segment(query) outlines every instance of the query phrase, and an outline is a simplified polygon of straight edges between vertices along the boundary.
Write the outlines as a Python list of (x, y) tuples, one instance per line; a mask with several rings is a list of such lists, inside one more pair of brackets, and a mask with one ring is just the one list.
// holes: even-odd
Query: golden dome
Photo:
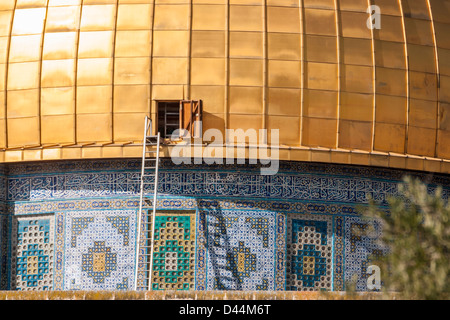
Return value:
[[(139, 157), (145, 115), (149, 114), (156, 120), (157, 101), (203, 100), (203, 128), (280, 129), (280, 159), (285, 160), (318, 161), (381, 166), (450, 173), (450, 79), (450, 0), (154, 0), (1, 0), (0, 6), (0, 160), (4, 162), (55, 159)], [(379, 6), (381, 29), (367, 27), (369, 4)]]

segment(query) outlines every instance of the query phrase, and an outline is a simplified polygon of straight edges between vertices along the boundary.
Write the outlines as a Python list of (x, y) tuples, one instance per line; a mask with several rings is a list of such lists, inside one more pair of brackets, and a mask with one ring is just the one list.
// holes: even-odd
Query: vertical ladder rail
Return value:
[(158, 132), (157, 136), (157, 140), (156, 161), (155, 168), (154, 189), (152, 211), (152, 215), (151, 219), (152, 223), (151, 240), (151, 250), (150, 255), (149, 274), (148, 287), (150, 291), (152, 288), (152, 278), (153, 274), (152, 270), (154, 250), (154, 237), (155, 233), (156, 211), (157, 198), (158, 180), (159, 157), (160, 147), (160, 133)]
[[(143, 271), (144, 273), (144, 277), (143, 281), (148, 280), (147, 289), (151, 289), (153, 256), (153, 250), (156, 210), (158, 183), (159, 151), (160, 147), (160, 136), (159, 131), (156, 136), (151, 136), (152, 128), (152, 121), (146, 116), (145, 121), (143, 142), (142, 161), (140, 184), (140, 193), (138, 217), (137, 244), (135, 267), (135, 278), (134, 289), (138, 290), (139, 258), (142, 253), (144, 266)], [(148, 169), (145, 162), (149, 160), (155, 160), (154, 173), (155, 178), (154, 183), (153, 195), (152, 214), (151, 219), (152, 223), (151, 234), (149, 238), (148, 221), (146, 222), (142, 233), (143, 205), (145, 194), (144, 186), (145, 184), (144, 179), (146, 175), (144, 170)], [(147, 158), (147, 146), (156, 146), (156, 158)], [(151, 250), (150, 261), (148, 261), (146, 252), (149, 246)], [(152, 143), (150, 139), (156, 139), (156, 143)], [(150, 239), (150, 246), (147, 245)], [(144, 244), (141, 246), (141, 241)], [(148, 271), (148, 277), (146, 276)]]

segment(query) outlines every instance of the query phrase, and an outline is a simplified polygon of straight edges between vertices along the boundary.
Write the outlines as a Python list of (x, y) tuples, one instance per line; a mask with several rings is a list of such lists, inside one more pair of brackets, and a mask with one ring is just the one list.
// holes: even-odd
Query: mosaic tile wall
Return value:
[[(375, 241), (382, 231), (380, 222), (362, 220), (355, 206), (367, 204), (367, 194), (385, 204), (387, 196), (398, 194), (398, 184), (405, 172), (396, 170), (307, 163), (282, 162), (277, 176), (259, 176), (259, 168), (247, 165), (225, 166), (174, 166), (164, 161), (161, 170), (156, 225), (152, 288), (156, 290), (172, 289), (189, 290), (343, 290), (356, 273), (357, 290), (365, 291), (370, 255), (384, 254), (385, 250), (376, 246)], [(11, 164), (0, 172), (3, 176), (3, 209), (0, 214), (0, 238), (1, 242), (0, 289), (34, 290), (131, 290), (134, 286), (137, 234), (138, 184), (140, 160), (93, 161)], [(444, 197), (449, 198), (450, 177), (436, 174), (431, 179), (430, 190), (438, 184), (444, 184)], [(138, 264), (138, 282), (142, 274), (143, 261)], [(428, 178), (425, 174), (411, 173), (424, 179)]]

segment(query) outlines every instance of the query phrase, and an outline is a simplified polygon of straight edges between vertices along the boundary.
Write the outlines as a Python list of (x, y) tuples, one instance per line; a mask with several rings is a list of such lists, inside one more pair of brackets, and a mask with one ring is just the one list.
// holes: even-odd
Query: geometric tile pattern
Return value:
[[(345, 217), (345, 281), (348, 283), (355, 283), (357, 291), (367, 291), (367, 277), (368, 279), (367, 269), (371, 261), (371, 256), (375, 257), (380, 256), (386, 253), (386, 248), (380, 247), (380, 244), (376, 240), (381, 236), (382, 228), (381, 222), (373, 219), (362, 219), (359, 217)], [(356, 284), (354, 278), (356, 275)]]
[(324, 216), (315, 216), (311, 215), (305, 216), (298, 215), (288, 219), (289, 223), (287, 231), (288, 241), (287, 257), (288, 271), (288, 282), (287, 286), (288, 290), (301, 291), (331, 290), (332, 286), (332, 239), (331, 218)]
[(207, 290), (256, 290), (260, 289), (274, 290), (275, 284), (274, 274), (275, 266), (275, 237), (276, 233), (275, 224), (275, 213), (260, 211), (214, 210), (205, 213), (206, 223), (207, 271), (206, 269)]
[[(388, 195), (398, 195), (398, 182), (405, 173), (400, 170), (299, 162), (281, 162), (279, 174), (275, 176), (260, 176), (258, 168), (244, 165), (211, 167), (188, 165), (173, 168), (169, 161), (162, 160), (160, 180), (156, 234), (157, 247), (154, 253), (153, 289), (238, 290), (345, 290), (345, 284), (358, 274), (356, 290), (366, 290), (367, 268), (370, 264), (369, 256), (385, 254), (385, 249), (377, 247), (374, 240), (380, 236), (382, 228), (378, 222), (369, 222), (358, 217), (357, 205), (367, 204), (369, 195), (385, 204)], [(140, 160), (83, 160), (28, 164), (9, 164), (5, 175), (0, 175), (0, 204), (3, 217), (0, 221), (1, 258), (0, 263), (0, 287), (5, 288), (72, 290), (131, 290), (134, 280), (136, 227), (139, 187), (138, 183)], [(444, 184), (443, 198), (448, 199), (450, 192), (450, 178), (443, 175), (433, 175), (432, 184)], [(165, 219), (171, 217), (189, 217), (189, 228), (182, 228)], [(36, 226), (44, 232), (35, 234), (25, 228), (27, 221), (38, 221)], [(179, 235), (182, 239), (163, 238), (170, 233)], [(24, 246), (23, 239), (36, 241)], [(48, 225), (49, 237), (44, 234)]]
[(12, 286), (19, 290), (51, 290), (53, 286), (53, 226), (52, 219), (53, 215), (29, 218), (20, 218), (15, 221), (13, 229), (17, 237), (13, 244), (13, 261), (11, 270), (12, 278)]
[(195, 213), (173, 214), (164, 214), (158, 213), (155, 222), (155, 238), (153, 258), (153, 267), (152, 290), (194, 290), (195, 279)]
[[(64, 241), (66, 245), (58, 250), (63, 250), (64, 278), (63, 290), (115, 290), (119, 289), (126, 290), (132, 288), (134, 277), (134, 265), (135, 253), (134, 249), (135, 235), (135, 210), (104, 210), (102, 211), (69, 211), (64, 214)], [(58, 233), (56, 238), (60, 239)]]

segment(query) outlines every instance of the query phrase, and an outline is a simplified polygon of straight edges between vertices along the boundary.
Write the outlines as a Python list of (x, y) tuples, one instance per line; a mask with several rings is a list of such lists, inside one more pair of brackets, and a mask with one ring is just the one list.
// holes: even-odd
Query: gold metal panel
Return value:
[(440, 103), (439, 108), (439, 113), (440, 111), (439, 118), (439, 129), (443, 130), (450, 131), (450, 104), (446, 103)]
[(335, 4), (334, 0), (304, 0), (304, 7), (307, 8), (311, 8), (309, 7), (316, 8), (335, 9)]
[[(0, 91), (0, 119), (1, 119), (5, 118), (6, 104), (5, 106), (6, 100), (6, 92), (4, 91)], [(0, 126), (0, 131), (2, 130)]]
[(112, 117), (110, 113), (105, 114), (77, 114), (76, 125), (76, 138), (77, 142), (101, 142), (112, 141)]
[(189, 14), (189, 6), (184, 4), (174, 5), (169, 5), (157, 4), (155, 6), (154, 29), (157, 30), (163, 29), (166, 30), (187, 30), (189, 22), (187, 18), (188, 18)]
[(210, 4), (206, 5), (194, 4), (192, 10), (193, 15), (192, 20), (192, 30), (224, 30), (226, 21), (227, 7), (224, 5), (212, 5)]
[[(249, 129), (260, 130), (258, 129), (263, 129), (262, 126), (262, 115), (254, 115), (234, 114), (230, 114), (229, 117), (228, 124), (228, 128), (231, 129), (238, 130), (236, 129), (241, 129), (245, 131)], [(251, 139), (250, 138), (249, 143), (257, 143), (258, 137), (256, 137), (256, 140)], [(230, 139), (230, 137), (227, 138)]]
[(401, 9), (398, 2), (397, 1), (385, 0), (372, 0), (372, 4), (377, 5), (381, 8), (382, 8), (382, 12), (387, 15), (401, 16)]
[(78, 54), (78, 58), (107, 58), (112, 57), (114, 40), (114, 31), (90, 31), (88, 32), (80, 32), (79, 37)]
[(340, 118), (342, 119), (360, 121), (373, 121), (373, 95), (365, 94), (353, 93), (341, 92)]
[(151, 42), (149, 41), (150, 37), (150, 31), (146, 30), (141, 30), (137, 31), (116, 31), (115, 48), (115, 57), (150, 56), (150, 50)]
[(230, 31), (263, 31), (263, 6), (245, 6), (232, 5), (230, 8)]
[(268, 114), (273, 115), (300, 116), (301, 107), (301, 89), (272, 88), (268, 88), (268, 104), (267, 109)]
[(312, 117), (321, 118), (336, 119), (337, 117), (338, 93), (333, 91), (309, 90), (304, 89), (304, 94), (303, 115), (306, 117)]
[(112, 108), (112, 86), (89, 86), (85, 87), (79, 86), (76, 92), (76, 106), (77, 114), (104, 113), (111, 112)]
[(250, 57), (261, 58), (263, 55), (263, 34), (258, 32), (230, 32), (230, 57), (243, 57), (252, 58)]
[(41, 53), (41, 49), (42, 35), (27, 35), (25, 36), (15, 36), (11, 37), (10, 49), (9, 54), (9, 63), (19, 62), (39, 61)]
[(262, 105), (263, 97), (262, 93), (262, 88), (258, 87), (233, 87), (233, 86), (229, 88), (229, 111), (231, 115), (235, 113), (240, 114), (261, 114), (263, 110)]
[(191, 61), (191, 71), (192, 69), (191, 78), (191, 85), (225, 85), (225, 60), (218, 58), (193, 58)]
[(336, 34), (336, 23), (335, 10), (308, 9), (304, 9), (305, 27), (305, 34), (311, 34), (326, 35), (335, 36)]
[(404, 0), (400, 3), (402, 4), (403, 12), (406, 17), (416, 18), (419, 19), (430, 20), (430, 16), (429, 12), (428, 1), (426, 0)]
[(187, 64), (188, 60), (185, 58), (154, 58), (153, 61), (152, 84), (187, 84)]
[(77, 85), (83, 86), (94, 85), (107, 85), (112, 83), (112, 76), (113, 62), (112, 58), (93, 58), (91, 59), (79, 59), (77, 69)]
[(435, 74), (431, 74), (418, 72), (412, 72), (412, 70), (409, 74), (410, 80), (410, 94), (411, 98), (427, 100), (437, 100), (437, 79)]
[(6, 88), (6, 76), (7, 64), (0, 64), (0, 91), (4, 91)]
[(74, 59), (77, 54), (77, 48), (78, 34), (75, 32), (59, 32), (57, 33), (45, 33), (43, 46), (42, 59), (44, 60), (67, 59)]
[(317, 63), (309, 62), (305, 64), (305, 77), (306, 87), (310, 89), (335, 90), (339, 89), (338, 88), (338, 69), (336, 64)]
[(28, 149), (23, 150), (23, 160), (25, 161), (42, 160), (42, 149)]
[(132, 58), (115, 58), (114, 75), (114, 82), (116, 85), (137, 84), (148, 84), (150, 79), (150, 57), (134, 57)]
[(340, 0), (339, 2), (339, 6), (340, 10), (345, 11), (365, 11), (364, 9), (367, 5), (367, 1), (365, 0)]
[[(0, 119), (0, 148), (6, 148), (7, 144), (6, 137), (6, 119)], [(0, 161), (2, 160), (0, 157)]]
[(32, 8), (28, 9), (19, 9), (15, 10), (12, 31), (11, 35), (41, 34), (42, 33), (46, 16), (46, 8)]
[(376, 70), (376, 92), (380, 94), (392, 95), (401, 96), (406, 96), (407, 87), (406, 79), (407, 75), (405, 70), (401, 70), (385, 68), (377, 67)]
[(376, 101), (375, 118), (377, 122), (380, 122), (406, 125), (407, 121), (407, 99), (404, 97), (391, 96), (381, 95), (376, 95)]
[(80, 5), (82, 1), (83, 0), (48, 0), (48, 5), (49, 7), (56, 6), (76, 5)]
[(75, 111), (75, 87), (61, 87), (59, 88), (41, 88), (41, 115), (62, 115), (73, 114)]
[(439, 99), (441, 102), (445, 102), (450, 103), (450, 77), (446, 76), (440, 76), (440, 94)]
[(39, 112), (39, 89), (32, 89), (29, 90), (8, 91), (8, 99), (7, 118), (34, 117), (38, 116)]
[(36, 145), (40, 143), (39, 118), (37, 117), (30, 117), (26, 118), (11, 118), (7, 119), (7, 127), (8, 147), (15, 147)]
[(66, 60), (46, 60), (42, 61), (42, 66), (41, 87), (67, 87), (75, 85), (75, 59), (68, 59)]
[(300, 60), (301, 56), (300, 43), (300, 34), (278, 33), (268, 33), (267, 38), (267, 51), (269, 59), (292, 60)]
[(394, 152), (403, 154), (405, 151), (405, 140), (406, 134), (404, 125), (393, 124), (381, 123), (375, 123), (375, 130), (374, 149), (378, 151), (390, 152)]
[(268, 141), (271, 141), (271, 130), (279, 130), (279, 145), (285, 145), (298, 146), (300, 142), (299, 136), (300, 126), (300, 117), (282, 116), (269, 115), (267, 119)]
[(343, 37), (372, 39), (371, 30), (367, 27), (367, 23), (366, 23), (370, 16), (366, 13), (354, 12), (350, 12), (340, 11), (340, 18), (342, 33)]
[(331, 119), (307, 118), (303, 118), (302, 144), (306, 146), (317, 147), (336, 148), (336, 143), (337, 120)]
[(377, 66), (391, 68), (402, 69), (406, 69), (405, 46), (403, 43), (401, 43), (386, 41), (375, 40), (375, 62)]
[(103, 148), (99, 147), (86, 146), (81, 149), (82, 154), (82, 158), (86, 159), (90, 158), (93, 159), (97, 158), (101, 158), (101, 153), (102, 149)]
[(42, 144), (61, 143), (75, 143), (75, 115), (54, 115), (52, 116), (41, 116), (41, 138)]
[(11, 11), (0, 11), (0, 36), (10, 36), (11, 23), (12, 15), (13, 17), (13, 12)]
[(196, 100), (202, 100), (203, 104), (202, 106), (204, 115), (206, 113), (224, 113), (225, 90), (225, 86), (191, 86), (191, 99)]
[[(8, 90), (15, 90), (35, 88), (39, 87), (40, 62), (26, 62), (22, 63), (12, 63), (8, 65)], [(0, 87), (1, 90), (1, 84)]]
[(115, 113), (131, 112), (137, 112), (144, 113), (150, 111), (150, 107), (149, 100), (150, 89), (149, 85), (115, 85), (114, 88), (114, 109), (113, 109)]
[(222, 133), (223, 137), (225, 137), (225, 125), (224, 114), (216, 113), (204, 113), (203, 116), (203, 121), (202, 128), (203, 126), (203, 131), (210, 129), (220, 130), (221, 134)]
[(410, 126), (408, 130), (408, 138), (407, 153), (417, 155), (434, 157), (435, 153), (436, 139), (436, 130), (434, 129), (422, 128)]
[(298, 8), (278, 7), (272, 7), (268, 6), (267, 9), (267, 28), (268, 32), (274, 32), (297, 33), (300, 31), (300, 19), (299, 14), (300, 12)]
[(436, 62), (435, 64), (436, 56), (434, 47), (418, 45), (408, 44), (407, 48), (408, 52), (409, 62), (409, 70), (430, 73), (436, 73)]
[(450, 76), (450, 50), (446, 49), (437, 48), (438, 51), (439, 67), (440, 74)]
[(450, 131), (439, 130), (438, 133), (438, 137), (437, 148), (438, 146), (437, 156), (440, 158), (449, 159), (450, 157)]
[(114, 29), (115, 24), (116, 6), (114, 5), (83, 5), (81, 18), (80, 29), (82, 31), (91, 31), (110, 30)]
[(0, 11), (6, 10), (10, 10), (14, 9), (15, 1), (16, 0), (4, 0), (0, 2)]
[(239, 59), (230, 59), (230, 85), (255, 86), (262, 86), (263, 82), (263, 60)]
[(114, 141), (142, 141), (142, 135), (145, 116), (145, 113), (121, 113), (119, 114), (114, 114)]
[(0, 64), (7, 63), (8, 53), (9, 48), (9, 44), (10, 38), (8, 37), (0, 37)]
[(2, 91), (6, 90), (6, 69), (8, 66), (7, 64), (3, 63), (1, 64), (0, 65), (0, 90)]
[(373, 93), (373, 67), (362, 66), (346, 65), (341, 66), (341, 90), (348, 92), (369, 93)]
[(293, 61), (273, 60), (268, 61), (268, 72), (269, 70), (268, 79), (268, 83), (270, 87), (301, 88), (301, 69), (302, 65), (300, 61)]
[(372, 122), (351, 121), (345, 120), (339, 120), (339, 148), (364, 150), (369, 151), (371, 150), (372, 138)]
[(437, 109), (438, 103), (435, 101), (418, 100), (414, 99), (410, 99), (409, 114), (409, 125), (412, 126), (427, 128), (436, 129), (437, 121)]
[(16, 4), (16, 8), (24, 8), (41, 7), (45, 7), (47, 4), (47, 0), (17, 0)]
[(435, 22), (434, 26), (436, 31), (435, 34), (436, 38), (437, 46), (441, 48), (450, 49), (450, 37), (447, 36), (450, 32), (450, 24), (446, 23), (443, 23)]
[(433, 19), (434, 21), (446, 23), (450, 23), (450, 3), (447, 1), (435, 0), (431, 0), (430, 2)]
[(119, 158), (123, 157), (122, 149), (124, 148), (120, 147), (113, 147), (107, 146), (102, 148), (102, 156), (105, 158)]
[(148, 29), (151, 25), (152, 4), (119, 4), (118, 8), (117, 21), (117, 30), (137, 30)]
[(343, 38), (340, 44), (341, 54), (341, 58), (344, 64), (364, 65), (369, 66), (373, 66), (373, 60), (372, 45), (372, 41), (367, 39)]
[(432, 25), (430, 21), (414, 19), (405, 17), (405, 25), (407, 42), (410, 44), (427, 45), (432, 46), (434, 45), (433, 36), (433, 32)]
[(80, 6), (63, 6), (59, 7), (49, 7), (48, 10), (47, 17), (45, 25), (45, 32), (60, 32), (77, 31), (79, 26), (80, 12)]
[(305, 58), (307, 61), (337, 63), (338, 56), (337, 51), (337, 41), (335, 37), (310, 35), (305, 35)]
[(192, 36), (191, 57), (225, 57), (225, 32), (219, 31), (192, 31)]
[(154, 48), (153, 55), (157, 57), (159, 56), (164, 57), (187, 57), (189, 53), (188, 42), (189, 44), (189, 31), (184, 31), (160, 30), (158, 31), (154, 31)]
[(382, 29), (373, 29), (374, 38), (378, 40), (389, 41), (400, 42), (404, 42), (403, 22), (401, 17), (392, 16), (381, 14), (380, 18), (382, 22)]
[[(154, 100), (180, 100), (184, 99), (185, 95), (184, 93), (185, 91), (185, 86), (183, 85), (157, 85), (153, 84), (152, 87), (152, 95), (151, 99)], [(152, 112), (154, 112), (155, 108), (154, 104), (152, 104)]]

